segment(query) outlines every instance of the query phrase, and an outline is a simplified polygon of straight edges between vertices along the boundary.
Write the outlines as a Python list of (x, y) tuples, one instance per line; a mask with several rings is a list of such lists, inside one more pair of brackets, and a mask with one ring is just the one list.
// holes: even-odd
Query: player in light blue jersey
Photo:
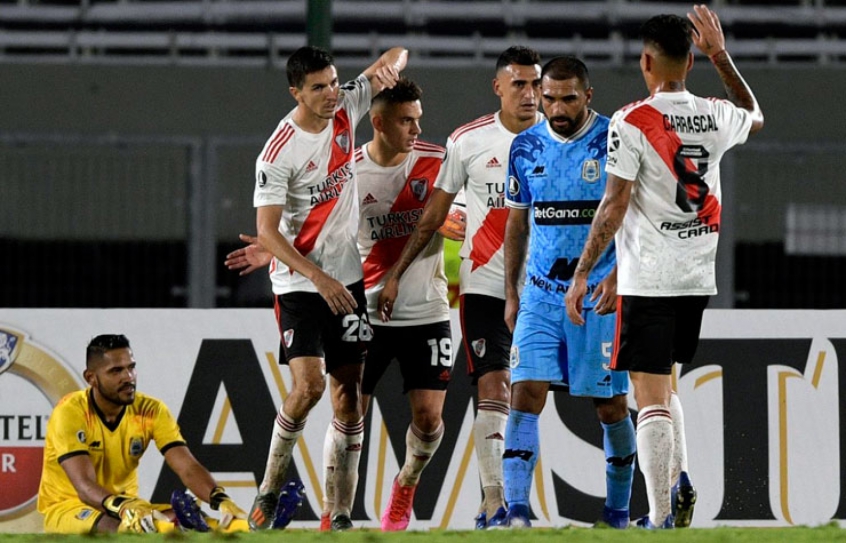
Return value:
[[(588, 278), (590, 300), (585, 302), (586, 327), (574, 326), (566, 317), (565, 296), (591, 226), (592, 219), (605, 190), (606, 145), (609, 119), (589, 109), (592, 91), (586, 66), (574, 57), (555, 57), (542, 68), (542, 104), (548, 120), (519, 134), (512, 143), (509, 164), (509, 182), (506, 196), (509, 209), (505, 242), (506, 288), (506, 322), (515, 334), (511, 353), (512, 395), (504, 453), (505, 496), (509, 506), (507, 525), (514, 527), (530, 526), (529, 501), (532, 478), (539, 452), (538, 420), (551, 386), (568, 385), (571, 395), (592, 397), (604, 434), (607, 492), (602, 520), (614, 528), (627, 528), (636, 447), (635, 432), (627, 407), (628, 378), (608, 368), (615, 334), (616, 285), (616, 260), (613, 246), (603, 254)], [(518, 285), (524, 263), (526, 276), (522, 294)]]

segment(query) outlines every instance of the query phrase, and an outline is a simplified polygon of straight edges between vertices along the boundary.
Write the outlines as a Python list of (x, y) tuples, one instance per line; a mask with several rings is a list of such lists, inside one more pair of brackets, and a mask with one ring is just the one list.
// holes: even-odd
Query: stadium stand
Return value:
[[(306, 2), (301, 0), (192, 0), (178, 1), (122, 0), (3, 0), (0, 4), (0, 49), (4, 62), (130, 62), (205, 65), (282, 65), (288, 53), (304, 41), (306, 29)], [(518, 41), (532, 45), (544, 55), (556, 54), (563, 46), (596, 64), (619, 65), (638, 56), (637, 25), (656, 11), (684, 13), (689, 7), (687, 2), (507, 0), (454, 1), (450, 0), (337, 0), (332, 3), (333, 29), (332, 45), (340, 66), (361, 63), (401, 40), (413, 51), (417, 65), (483, 65), (509, 44)], [(752, 61), (774, 64), (787, 61), (830, 63), (846, 61), (846, 0), (720, 0), (711, 3), (720, 13), (734, 57), (739, 61)]]

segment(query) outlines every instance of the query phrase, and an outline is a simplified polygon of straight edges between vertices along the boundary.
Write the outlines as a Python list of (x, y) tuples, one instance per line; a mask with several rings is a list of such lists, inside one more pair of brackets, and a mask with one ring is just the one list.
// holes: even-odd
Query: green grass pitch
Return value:
[(176, 542), (279, 543), (389, 543), (396, 542), (421, 543), (493, 543), (554, 543), (632, 543), (645, 542), (656, 543), (676, 541), (691, 543), (793, 543), (846, 541), (846, 531), (834, 524), (820, 527), (764, 528), (724, 528), (657, 531), (596, 529), (579, 528), (482, 531), (432, 531), (385, 533), (374, 530), (357, 530), (341, 533), (322, 533), (312, 530), (290, 529), (292, 530), (227, 535), (191, 533), (128, 535), (67, 536), (39, 534), (0, 534), (0, 543), (90, 543), (94, 540), (105, 543)]

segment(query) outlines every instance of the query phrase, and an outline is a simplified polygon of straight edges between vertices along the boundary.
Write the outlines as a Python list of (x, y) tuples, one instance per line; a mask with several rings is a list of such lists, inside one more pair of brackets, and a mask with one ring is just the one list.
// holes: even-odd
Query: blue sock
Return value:
[(506, 503), (510, 506), (514, 504), (520, 504), (528, 506), (534, 470), (539, 452), (539, 444), (538, 415), (517, 411), (512, 409), (509, 415), (506, 428), (505, 447), (503, 458), (504, 487)]
[(630, 501), (636, 449), (636, 434), (631, 418), (627, 416), (621, 421), (609, 425), (601, 423), (604, 433), (604, 449), (606, 457), (606, 506), (611, 509), (620, 510), (628, 510)]

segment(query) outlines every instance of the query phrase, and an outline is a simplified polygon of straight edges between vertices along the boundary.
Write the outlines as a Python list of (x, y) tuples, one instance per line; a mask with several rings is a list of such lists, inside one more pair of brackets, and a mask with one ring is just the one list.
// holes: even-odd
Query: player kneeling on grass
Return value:
[[(128, 339), (122, 335), (101, 335), (92, 339), (87, 348), (84, 377), (90, 387), (65, 396), (55, 407), (48, 421), (41, 480), (38, 497), (38, 509), (44, 516), (44, 530), (49, 533), (142, 532), (169, 532), (177, 528), (198, 530), (247, 531), (246, 513), (239, 508), (191, 453), (172, 414), (161, 401), (136, 392), (136, 364)], [(220, 520), (205, 517), (193, 497), (180, 490), (175, 491), (170, 504), (153, 504), (139, 497), (137, 469), (141, 458), (151, 441), (155, 441), (166, 462), (193, 494), (201, 498), (220, 514)]]

